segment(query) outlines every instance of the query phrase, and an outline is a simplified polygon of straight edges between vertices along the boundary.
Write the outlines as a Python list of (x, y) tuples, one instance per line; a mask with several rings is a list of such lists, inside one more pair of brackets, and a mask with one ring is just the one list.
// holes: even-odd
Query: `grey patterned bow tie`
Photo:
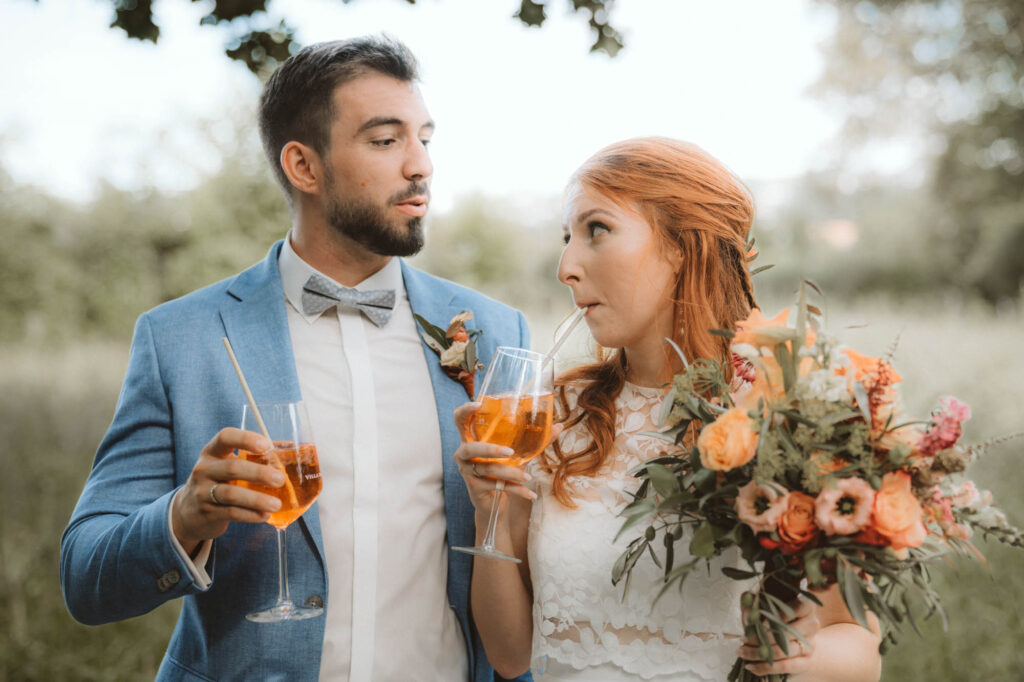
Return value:
[(395, 293), (394, 289), (363, 291), (337, 285), (317, 274), (312, 274), (304, 285), (301, 300), (304, 314), (318, 314), (334, 306), (359, 309), (372, 322), (378, 327), (383, 327), (390, 319), (395, 303)]

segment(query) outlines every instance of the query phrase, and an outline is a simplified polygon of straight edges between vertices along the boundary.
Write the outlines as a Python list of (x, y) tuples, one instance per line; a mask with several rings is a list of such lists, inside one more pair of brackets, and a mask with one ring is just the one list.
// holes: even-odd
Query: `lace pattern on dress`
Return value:
[[(661, 570), (648, 558), (641, 559), (634, 568), (628, 593), (610, 583), (612, 567), (633, 536), (613, 541), (623, 521), (619, 514), (639, 484), (628, 472), (636, 465), (664, 453), (667, 444), (640, 433), (657, 429), (652, 419), (667, 391), (626, 384), (617, 401), (615, 453), (595, 477), (571, 477), (577, 509), (565, 507), (552, 496), (550, 476), (532, 464), (538, 495), (531, 513), (528, 551), (534, 594), (533, 668), (536, 675), (573, 678), (574, 671), (622, 670), (624, 679), (669, 676), (675, 680), (711, 681), (724, 679), (736, 656), (740, 626), (738, 598), (746, 585), (724, 576), (714, 563), (709, 573), (694, 573), (684, 583), (682, 593), (669, 591), (652, 607), (660, 586)], [(591, 439), (582, 421), (559, 436), (563, 452), (579, 452)], [(676, 545), (676, 565), (689, 560), (686, 537)], [(579, 389), (569, 385), (566, 395), (571, 409), (575, 409)], [(737, 564), (738, 556), (722, 558), (729, 564)], [(582, 672), (576, 679), (592, 679)]]

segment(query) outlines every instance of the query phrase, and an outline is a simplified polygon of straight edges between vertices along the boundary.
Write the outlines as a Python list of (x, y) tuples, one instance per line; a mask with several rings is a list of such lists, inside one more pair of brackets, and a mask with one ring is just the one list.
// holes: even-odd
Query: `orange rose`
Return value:
[(921, 545), (927, 532), (922, 522), (923, 511), (921, 506), (911, 489), (911, 476), (905, 472), (897, 471), (886, 474), (883, 478), (881, 488), (876, 494), (873, 508), (872, 525), (877, 532), (888, 539), (892, 547), (897, 550)]
[(758, 434), (755, 429), (755, 424), (743, 408), (732, 408), (721, 415), (713, 422), (703, 428), (697, 441), (697, 445), (703, 467), (718, 471), (728, 471), (748, 463), (755, 455), (758, 442)]
[(815, 498), (804, 493), (794, 491), (789, 494), (787, 509), (780, 516), (778, 526), (778, 534), (784, 545), (788, 545), (794, 552), (818, 537), (819, 529), (815, 522)]

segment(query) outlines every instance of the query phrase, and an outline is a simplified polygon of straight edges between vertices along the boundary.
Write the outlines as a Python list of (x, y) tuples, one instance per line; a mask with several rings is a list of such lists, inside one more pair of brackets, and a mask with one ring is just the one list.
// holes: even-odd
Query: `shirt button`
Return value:
[(307, 597), (305, 601), (305, 606), (316, 608), (322, 608), (323, 604), (322, 596), (313, 594)]
[(166, 592), (179, 582), (181, 578), (179, 571), (176, 569), (172, 569), (159, 577), (157, 580), (157, 587), (160, 592)]

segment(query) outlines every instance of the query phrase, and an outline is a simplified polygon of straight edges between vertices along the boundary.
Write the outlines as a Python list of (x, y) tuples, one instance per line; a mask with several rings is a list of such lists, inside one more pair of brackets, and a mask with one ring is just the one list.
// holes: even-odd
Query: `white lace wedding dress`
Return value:
[[(652, 607), (662, 572), (647, 555), (636, 564), (628, 593), (622, 597), (622, 584), (616, 587), (611, 584), (612, 567), (628, 543), (642, 528), (627, 532), (616, 542), (612, 542), (624, 519), (618, 515), (639, 483), (627, 473), (634, 466), (662, 453), (666, 443), (639, 433), (656, 429), (651, 417), (660, 405), (666, 391), (626, 384), (617, 401), (615, 454), (596, 477), (573, 477), (578, 508), (566, 508), (551, 495), (550, 477), (532, 463), (538, 496), (531, 513), (528, 553), (534, 594), (532, 671), (537, 682), (621, 682), (636, 680), (723, 682), (736, 657), (740, 641), (739, 596), (748, 585), (723, 576), (717, 562), (709, 573), (702, 568), (686, 578), (682, 594), (673, 587)], [(589, 434), (582, 422), (560, 436), (563, 452), (577, 452), (589, 442)], [(676, 542), (675, 566), (689, 560), (687, 536)], [(570, 386), (567, 393), (571, 409), (575, 407), (578, 390)], [(737, 566), (737, 556), (722, 559)]]

